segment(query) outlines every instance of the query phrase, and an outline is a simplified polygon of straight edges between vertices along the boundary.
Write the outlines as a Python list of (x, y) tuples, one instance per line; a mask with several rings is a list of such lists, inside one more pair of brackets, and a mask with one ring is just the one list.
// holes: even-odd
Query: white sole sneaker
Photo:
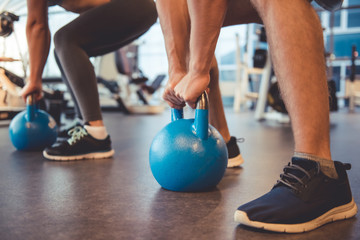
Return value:
[(296, 224), (277, 224), (267, 223), (255, 221), (251, 221), (247, 216), (246, 212), (238, 210), (236, 211), (234, 216), (234, 220), (244, 225), (260, 229), (277, 232), (296, 233), (300, 233), (310, 231), (328, 223), (333, 222), (338, 220), (342, 220), (350, 218), (356, 215), (357, 211), (357, 207), (353, 199), (350, 203), (337, 207), (332, 209), (320, 216), (308, 222)]
[(229, 158), (228, 161), (227, 167), (229, 168), (238, 167), (242, 164), (243, 164), (244, 160), (241, 154), (239, 154), (239, 155), (233, 158)]
[(65, 156), (50, 155), (45, 152), (47, 151), (43, 151), (43, 156), (48, 159), (50, 160), (61, 161), (84, 160), (82, 159), (100, 159), (109, 158), (113, 156), (115, 152), (113, 149), (112, 150), (105, 152), (97, 152), (79, 155)]

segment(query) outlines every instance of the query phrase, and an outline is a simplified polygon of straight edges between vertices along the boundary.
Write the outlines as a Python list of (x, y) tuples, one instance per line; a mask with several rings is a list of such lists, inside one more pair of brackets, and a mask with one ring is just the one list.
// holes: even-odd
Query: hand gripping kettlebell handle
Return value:
[[(201, 139), (205, 140), (208, 138), (209, 130), (208, 110), (209, 106), (208, 95), (205, 90), (199, 97), (197, 101), (197, 107), (195, 113), (195, 117), (193, 126), (196, 134)], [(171, 111), (171, 121), (175, 121), (181, 119), (183, 119), (183, 109), (176, 109), (172, 108)]]
[[(208, 110), (208, 95), (206, 91), (204, 91), (199, 97), (197, 100), (197, 108), (195, 109)], [(183, 119), (184, 115), (183, 113), (183, 109), (178, 109), (172, 108), (171, 111), (171, 121), (177, 121), (175, 120)]]
[[(208, 95), (206, 91), (204, 91), (197, 100), (197, 105), (196, 109), (208, 110), (209, 108), (209, 104)], [(185, 118), (184, 117), (184, 112), (182, 108), (180, 109), (172, 108), (171, 111), (171, 120), (172, 122), (177, 120)]]

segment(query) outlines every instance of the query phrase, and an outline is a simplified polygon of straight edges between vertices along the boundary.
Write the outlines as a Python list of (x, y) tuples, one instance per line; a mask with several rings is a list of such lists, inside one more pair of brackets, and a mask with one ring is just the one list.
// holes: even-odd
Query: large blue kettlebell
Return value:
[(156, 180), (163, 188), (174, 191), (187, 192), (195, 192), (211, 190), (218, 184), (224, 175), (227, 166), (228, 156), (226, 145), (221, 135), (213, 126), (209, 125), (208, 116), (208, 101), (206, 91), (199, 98), (195, 115), (195, 119), (183, 119), (183, 110), (172, 109), (172, 122), (163, 128), (155, 137), (151, 145), (149, 157), (150, 165), (152, 173)]
[(12, 120), (9, 127), (9, 133), (10, 139), (15, 148), (19, 150), (30, 151), (43, 150), (45, 147), (50, 146), (56, 141), (57, 135), (57, 126), (55, 121), (49, 114), (44, 111), (38, 109), (33, 96), (28, 96), (27, 101), (26, 110), (23, 111), (17, 114)]

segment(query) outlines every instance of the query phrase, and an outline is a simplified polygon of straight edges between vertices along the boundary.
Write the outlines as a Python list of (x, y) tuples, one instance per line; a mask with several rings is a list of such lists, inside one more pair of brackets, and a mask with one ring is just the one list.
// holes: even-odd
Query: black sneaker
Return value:
[(228, 155), (228, 163), (227, 167), (230, 168), (235, 167), (239, 167), (244, 161), (240, 152), (240, 150), (237, 144), (237, 142), (242, 142), (244, 141), (242, 138), (238, 139), (233, 136), (231, 136), (230, 141), (225, 145), (227, 145)]
[(114, 151), (111, 147), (111, 141), (109, 136), (103, 140), (99, 140), (94, 138), (88, 133), (84, 127), (78, 126), (69, 131), (69, 133), (71, 136), (67, 141), (57, 142), (52, 147), (46, 148), (43, 152), (44, 157), (51, 160), (55, 160), (66, 161), (70, 160), (93, 159), (108, 158), (114, 156)]
[(70, 131), (76, 127), (78, 127), (82, 126), (82, 124), (78, 122), (74, 123), (76, 124), (71, 124), (71, 125), (66, 127), (58, 132), (57, 140), (59, 141), (59, 140), (61, 141), (69, 139), (71, 136), (70, 132), (72, 132)]
[(346, 171), (351, 168), (351, 164), (344, 164), (340, 162), (334, 162), (339, 178), (333, 179), (328, 177), (321, 172), (319, 164), (316, 162), (299, 158), (293, 158), (292, 163), (285, 166), (284, 173), (280, 175), (280, 178), (271, 191), (259, 198), (239, 207), (234, 216), (236, 222), (252, 227), (278, 232), (282, 232), (297, 233), (309, 231), (319, 227), (327, 223), (353, 217), (357, 212), (357, 207), (352, 197)]

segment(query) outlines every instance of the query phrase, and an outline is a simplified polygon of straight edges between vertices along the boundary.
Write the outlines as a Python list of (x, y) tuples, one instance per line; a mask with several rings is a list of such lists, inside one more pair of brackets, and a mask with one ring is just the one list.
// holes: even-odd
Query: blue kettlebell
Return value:
[(33, 96), (28, 96), (27, 99), (26, 110), (23, 111), (17, 114), (12, 120), (9, 127), (9, 133), (10, 139), (12, 143), (16, 149), (26, 151), (30, 151), (43, 150), (45, 147), (50, 146), (56, 141), (57, 135), (57, 126), (55, 121), (49, 114), (42, 110), (39, 110), (37, 107)]
[(208, 98), (205, 91), (199, 98), (195, 115), (195, 119), (183, 119), (183, 110), (172, 109), (172, 122), (163, 128), (154, 138), (150, 148), (149, 158), (151, 171), (156, 180), (163, 188), (174, 191), (185, 192), (198, 192), (210, 190), (218, 184), (224, 175), (227, 166), (228, 156), (226, 144), (221, 135), (213, 126), (209, 125), (208, 118)]

